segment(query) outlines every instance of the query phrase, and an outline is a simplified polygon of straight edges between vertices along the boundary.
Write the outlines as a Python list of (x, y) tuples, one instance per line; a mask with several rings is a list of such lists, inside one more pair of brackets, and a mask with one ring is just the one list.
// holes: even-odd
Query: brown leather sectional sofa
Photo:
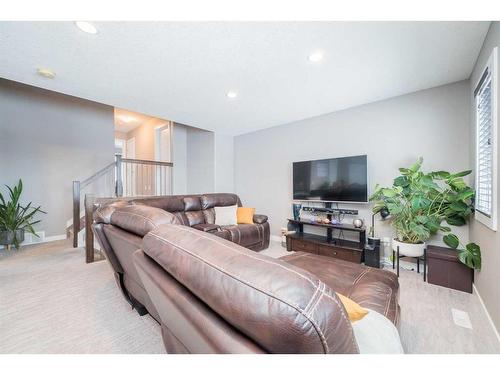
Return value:
[(95, 212), (93, 229), (100, 244), (112, 266), (117, 280), (126, 298), (137, 310), (141, 314), (149, 312), (156, 317), (156, 312), (144, 288), (133, 263), (132, 256), (135, 251), (141, 247), (143, 237), (150, 231), (162, 224), (174, 224), (182, 226), (188, 226), (209, 234), (220, 237), (255, 251), (263, 250), (269, 246), (270, 234), (269, 224), (265, 215), (254, 215), (254, 224), (243, 224), (220, 227), (215, 224), (215, 207), (221, 207), (237, 205), (241, 207), (241, 202), (237, 194), (220, 193), (213, 194), (152, 197), (120, 200), (99, 207)]
[(172, 225), (163, 225), (145, 235), (142, 249), (134, 253), (134, 261), (140, 277), (155, 307), (162, 330), (163, 340), (168, 353), (356, 353), (360, 351), (353, 327), (342, 304), (335, 292), (340, 292), (351, 297), (365, 307), (383, 315), (397, 325), (399, 318), (398, 293), (399, 285), (395, 274), (331, 258), (305, 253), (296, 253), (278, 260), (249, 250), (220, 238), (197, 231), (191, 228)]
[(168, 212), (158, 206), (146, 206), (142, 200), (133, 204), (120, 202), (100, 208), (96, 214), (95, 232), (127, 297), (141, 313), (149, 312), (161, 325), (164, 344), (168, 353), (358, 353), (360, 349), (346, 312), (335, 292), (343, 294), (361, 305), (382, 315), (398, 327), (400, 310), (398, 305), (399, 285), (396, 275), (389, 272), (322, 256), (297, 252), (279, 259), (274, 259), (229, 241), (226, 237), (181, 224), (179, 211)]

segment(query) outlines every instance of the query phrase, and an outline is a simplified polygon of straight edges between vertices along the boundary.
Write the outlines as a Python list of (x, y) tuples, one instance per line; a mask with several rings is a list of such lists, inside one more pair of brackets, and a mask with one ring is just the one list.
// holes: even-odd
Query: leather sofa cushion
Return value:
[(399, 286), (397, 275), (391, 272), (364, 266), (324, 256), (320, 256), (302, 252), (298, 252), (291, 255), (286, 256), (281, 259), (286, 262), (306, 270), (316, 275), (332, 289), (351, 299), (364, 308), (370, 309), (376, 311), (389, 319), (397, 326), (399, 322), (399, 308), (398, 304)]
[(188, 227), (169, 225), (164, 225), (144, 236), (143, 250), (167, 272), (226, 321), (270, 353), (357, 353), (358, 349), (351, 326), (343, 306), (334, 292), (315, 276), (304, 270), (277, 259), (258, 254), (242, 247), (217, 237)]
[(228, 231), (218, 230), (220, 231), (212, 232), (210, 233), (220, 238), (222, 238), (228, 241), (230, 241), (230, 233)]
[(115, 208), (127, 206), (129, 204), (128, 202), (124, 200), (120, 200), (115, 202), (109, 203), (105, 205), (94, 211), (93, 218), (96, 223), (98, 223), (109, 224), (112, 213), (117, 209)]
[(205, 223), (210, 224), (215, 224), (215, 210), (214, 208), (210, 208), (202, 211), (204, 215), (205, 221)]
[(201, 203), (199, 197), (185, 197), (183, 198), (184, 204), (184, 211), (200, 211), (201, 209)]
[(184, 202), (182, 196), (172, 196), (168, 197), (146, 198), (133, 199), (130, 203), (138, 205), (144, 205), (159, 208), (169, 212), (173, 212), (184, 211)]
[(174, 212), (173, 214), (179, 221), (181, 225), (184, 225), (189, 226), (190, 224), (185, 212), (181, 211), (177, 212)]
[(152, 230), (158, 228), (159, 225), (164, 224), (180, 224), (179, 220), (172, 214), (161, 209), (142, 205), (128, 205), (130, 206), (119, 207), (115, 209), (110, 218), (110, 224), (114, 225), (125, 230), (138, 235), (142, 237)]
[(188, 221), (190, 227), (198, 224), (203, 224), (205, 223), (204, 216), (202, 211), (188, 211), (184, 213)]
[(241, 202), (236, 194), (226, 193), (218, 193), (216, 194), (207, 194), (200, 196), (201, 205), (203, 210), (204, 210), (218, 206), (218, 207), (229, 206), (238, 205), (236, 206), (241, 206)]

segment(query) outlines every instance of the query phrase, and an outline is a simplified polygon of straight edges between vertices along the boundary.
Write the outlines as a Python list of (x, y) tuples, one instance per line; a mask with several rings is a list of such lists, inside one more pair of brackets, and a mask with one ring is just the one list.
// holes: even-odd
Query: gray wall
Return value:
[(234, 137), (232, 136), (215, 133), (215, 192), (234, 192)]
[(190, 127), (187, 127), (187, 194), (207, 193), (214, 192), (215, 184), (215, 146), (214, 133), (212, 132)]
[[(500, 278), (500, 233), (492, 230), (475, 220), (472, 220), (470, 227), (470, 239), (480, 245), (482, 253), (482, 270), (477, 272), (475, 276), (475, 284), (498, 330), (500, 330), (500, 294), (499, 290)], [(470, 107), (473, 108), (473, 91), (476, 84), (494, 47), (500, 47), (500, 22), (493, 22), (488, 33), (477, 61), (471, 76)], [(472, 112), (471, 121), (471, 140), (470, 144), (471, 154), (471, 165), (475, 165), (475, 119), (474, 112)], [(497, 95), (498, 108), (500, 108), (500, 95)], [(500, 201), (496, 202), (497, 210), (500, 210)], [(497, 144), (500, 144), (500, 139), (497, 138)], [(500, 159), (496, 162), (500, 165)]]
[[(281, 227), (286, 226), (286, 218), (291, 217), (292, 189), (292, 162), (295, 161), (368, 154), (369, 184), (372, 188), (377, 183), (389, 185), (398, 173), (398, 168), (413, 163), (419, 156), (423, 156), (425, 170), (444, 169), (455, 171), (469, 169), (469, 81), (462, 82), (439, 87), (293, 123), (235, 137), (234, 149), (235, 159), (235, 188), (245, 205), (257, 207), (257, 212), (269, 215), (272, 234), (278, 235)], [(370, 221), (370, 204), (345, 204), (340, 206), (360, 209), (360, 217)], [(392, 229), (385, 223), (377, 221), (376, 226), (378, 236), (392, 236)], [(464, 240), (468, 240), (468, 229), (464, 227), (457, 232)]]
[(31, 201), (36, 205), (40, 205), (48, 214), (41, 216), (42, 222), (36, 229), (46, 231), (46, 236), (63, 235), (66, 230), (66, 221), (72, 217), (72, 181), (86, 178), (114, 160), (114, 139), (113, 108), (92, 102), (0, 79), (0, 183), (3, 191), (3, 184), (14, 185), (20, 177), (24, 184), (23, 203)]
[(233, 179), (233, 136), (222, 135), (177, 123), (173, 126), (172, 148), (172, 159), (174, 164), (173, 175), (173, 194), (183, 194), (217, 192), (230, 192), (234, 190)]

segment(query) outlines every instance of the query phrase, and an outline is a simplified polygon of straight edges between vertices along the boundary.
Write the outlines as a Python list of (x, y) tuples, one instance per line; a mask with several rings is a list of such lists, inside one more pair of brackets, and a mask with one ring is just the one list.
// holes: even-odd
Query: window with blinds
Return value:
[(493, 203), (493, 128), (492, 103), (492, 79), (490, 69), (487, 68), (484, 73), (475, 91), (477, 139), (477, 145), (476, 156), (477, 160), (476, 193), (476, 199), (475, 206), (476, 210), (488, 217), (492, 217)]
[(497, 231), (498, 213), (498, 137), (497, 89), (498, 85), (498, 48), (494, 47), (478, 81), (473, 92), (474, 98), (473, 110), (475, 115), (476, 128), (475, 199), (475, 211), (474, 218), (492, 230)]

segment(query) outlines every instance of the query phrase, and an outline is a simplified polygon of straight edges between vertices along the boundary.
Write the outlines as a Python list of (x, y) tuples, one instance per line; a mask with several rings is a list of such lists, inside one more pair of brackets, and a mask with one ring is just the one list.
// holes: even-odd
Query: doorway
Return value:
[(169, 121), (168, 123), (159, 126), (155, 128), (155, 161), (171, 162), (171, 125)]

